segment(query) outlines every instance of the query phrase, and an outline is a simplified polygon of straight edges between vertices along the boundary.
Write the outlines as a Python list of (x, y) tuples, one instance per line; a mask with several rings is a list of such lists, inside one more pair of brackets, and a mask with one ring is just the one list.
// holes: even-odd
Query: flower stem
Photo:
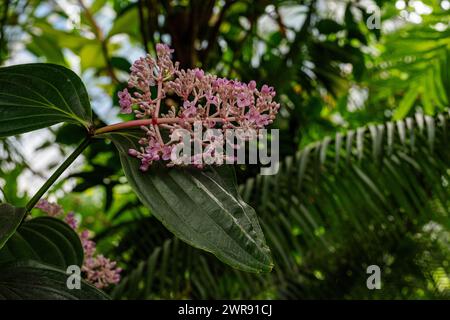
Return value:
[[(161, 102), (162, 96), (162, 90), (163, 80), (160, 75), (158, 83), (157, 100), (157, 102), (154, 114), (154, 118), (157, 119), (159, 118), (159, 113)], [(155, 125), (155, 129), (157, 136), (158, 139), (161, 144), (164, 145), (161, 135), (159, 131), (159, 127)]]
[[(115, 131), (132, 128), (151, 125), (152, 124), (167, 124), (173, 124), (181, 122), (179, 118), (157, 118), (155, 122), (154, 119), (149, 119), (133, 120), (114, 124), (110, 125), (100, 128), (95, 131), (94, 136)], [(218, 122), (218, 123), (228, 121), (228, 122), (235, 121), (237, 117), (219, 118), (214, 117), (212, 118), (208, 118), (208, 120)], [(202, 121), (195, 118), (188, 118), (183, 121), (192, 123), (196, 121)]]
[(27, 212), (31, 211), (39, 200), (45, 193), (61, 175), (76, 159), (86, 148), (92, 141), (90, 136), (87, 136), (81, 143), (69, 156), (56, 170), (44, 184), (29, 201), (26, 206)]

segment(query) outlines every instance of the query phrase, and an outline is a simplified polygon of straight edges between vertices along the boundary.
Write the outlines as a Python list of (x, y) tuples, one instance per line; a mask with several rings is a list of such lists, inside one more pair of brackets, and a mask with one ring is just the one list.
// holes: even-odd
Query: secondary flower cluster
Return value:
[(116, 261), (113, 261), (105, 257), (101, 254), (96, 254), (96, 243), (90, 239), (90, 233), (87, 229), (80, 233), (80, 238), (82, 242), (85, 256), (82, 270), (86, 276), (86, 280), (93, 284), (98, 288), (104, 288), (112, 284), (116, 284), (120, 282), (120, 273), (122, 270), (115, 265), (117, 265)]
[[(138, 150), (133, 149), (129, 150), (129, 154), (140, 159), (141, 163), (141, 170), (146, 171), (153, 161), (164, 160), (168, 166), (177, 165), (181, 162), (174, 160), (174, 150), (186, 143), (177, 131), (179, 129), (187, 130), (191, 136), (189, 143), (199, 143), (204, 147), (212, 144), (212, 139), (194, 138), (194, 125), (200, 123), (204, 129), (216, 128), (222, 131), (229, 129), (254, 130), (260, 130), (274, 121), (280, 105), (273, 100), (276, 94), (273, 88), (265, 85), (258, 89), (255, 80), (247, 83), (222, 78), (206, 73), (200, 69), (179, 70), (178, 63), (172, 63), (171, 56), (172, 51), (167, 45), (160, 44), (156, 46), (157, 59), (153, 58), (149, 55), (134, 62), (128, 84), (128, 88), (118, 93), (122, 113), (134, 113), (137, 119), (150, 119), (142, 128), (146, 135), (138, 141), (141, 146)], [(191, 159), (200, 158), (204, 155), (202, 150), (202, 154), (194, 154)], [(161, 135), (161, 129), (168, 130), (168, 135)], [(214, 141), (216, 145), (224, 142)], [(165, 112), (160, 112), (163, 107)], [(132, 90), (131, 94), (128, 89)]]
[(36, 205), (35, 207), (41, 210), (46, 213), (51, 217), (57, 217), (63, 214), (63, 210), (62, 207), (55, 203), (50, 202), (44, 199), (41, 199)]
[(74, 213), (72, 212), (65, 214), (61, 206), (55, 203), (50, 202), (42, 198), (35, 207), (46, 213), (52, 217), (62, 217), (67, 224), (78, 233), (83, 247), (84, 255), (84, 261), (81, 270), (85, 275), (85, 279), (100, 289), (110, 285), (119, 283), (121, 269), (117, 267), (117, 263), (105, 257), (101, 254), (96, 254), (96, 243), (90, 239), (90, 234), (89, 230), (79, 230), (79, 225)]

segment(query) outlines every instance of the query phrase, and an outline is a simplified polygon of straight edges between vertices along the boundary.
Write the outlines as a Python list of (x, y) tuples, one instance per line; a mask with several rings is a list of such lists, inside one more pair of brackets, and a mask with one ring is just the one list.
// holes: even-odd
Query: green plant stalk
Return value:
[(44, 184), (28, 202), (26, 206), (27, 212), (31, 211), (40, 199), (45, 193), (53, 184), (87, 147), (92, 141), (90, 136), (87, 136), (81, 143), (69, 156), (56, 170)]

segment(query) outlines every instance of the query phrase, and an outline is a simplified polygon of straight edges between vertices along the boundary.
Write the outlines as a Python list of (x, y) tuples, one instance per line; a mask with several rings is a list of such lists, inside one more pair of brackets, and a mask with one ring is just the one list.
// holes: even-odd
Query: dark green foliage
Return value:
[(44, 64), (27, 64), (0, 68), (0, 137), (9, 136), (47, 127), (60, 122), (69, 122), (81, 125), (88, 129), (91, 127), (92, 115), (89, 99), (85, 88), (78, 76), (70, 70), (58, 65)]
[(17, 208), (8, 204), (0, 204), (0, 250), (12, 235), (13, 235), (26, 213), (25, 208)]
[(84, 281), (82, 281), (80, 290), (76, 289), (71, 290), (67, 288), (67, 283), (68, 275), (64, 272), (58, 269), (34, 262), (17, 262), (2, 267), (0, 274), (0, 300), (8, 299), (23, 300), (105, 300), (109, 298), (99, 290)]
[(83, 249), (78, 235), (66, 224), (58, 219), (47, 217), (40, 217), (28, 221), (22, 224), (12, 236), (0, 252), (0, 263), (15, 261), (21, 261), (32, 260), (57, 267), (64, 270), (71, 265), (77, 265), (81, 267), (83, 260)]
[(35, 218), (23, 223), (17, 228), (25, 213), (25, 209), (19, 209), (13, 216), (14, 208), (3, 203), (0, 208), (1, 227), (12, 226), (7, 233), (2, 233), (2, 248), (0, 248), (0, 299), (108, 299), (104, 293), (81, 280), (81, 289), (68, 289), (67, 283), (71, 274), (66, 273), (68, 266), (78, 266), (80, 269), (83, 262), (83, 249), (78, 235), (65, 223), (54, 218), (46, 217)]

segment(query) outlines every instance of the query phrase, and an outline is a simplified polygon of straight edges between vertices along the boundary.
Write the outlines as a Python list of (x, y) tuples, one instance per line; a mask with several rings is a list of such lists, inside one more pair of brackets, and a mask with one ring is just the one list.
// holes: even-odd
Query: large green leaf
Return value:
[(206, 170), (170, 169), (156, 166), (146, 173), (139, 171), (139, 161), (126, 153), (131, 148), (135, 148), (140, 132), (128, 132), (109, 135), (119, 151), (123, 168), (128, 181), (140, 199), (163, 224), (179, 238), (195, 247), (211, 252), (223, 261), (238, 269), (254, 272), (266, 272), (272, 270), (272, 263), (270, 251), (266, 244), (254, 210), (240, 199), (238, 194), (233, 170), (229, 166), (218, 169), (210, 168)]
[(78, 235), (65, 223), (55, 218), (47, 217), (39, 217), (26, 222), (19, 227), (15, 233), (11, 236), (6, 244), (0, 251), (0, 263), (5, 263), (7, 262), (32, 260), (56, 267), (66, 271), (67, 266), (74, 265), (82, 266), (83, 260), (83, 249)]
[(107, 295), (81, 279), (81, 289), (68, 289), (67, 282), (69, 275), (60, 270), (31, 261), (8, 264), (0, 267), (0, 299), (29, 300), (92, 300), (104, 300), (109, 299)]
[(92, 113), (87, 92), (81, 80), (75, 73), (68, 69), (57, 65), (36, 63), (0, 68), (0, 137), (14, 135), (46, 127), (62, 122), (76, 123), (88, 129), (92, 126)]
[(8, 204), (0, 204), (0, 250), (12, 235), (13, 235), (23, 218), (26, 213), (26, 208), (17, 208), (12, 206)]

